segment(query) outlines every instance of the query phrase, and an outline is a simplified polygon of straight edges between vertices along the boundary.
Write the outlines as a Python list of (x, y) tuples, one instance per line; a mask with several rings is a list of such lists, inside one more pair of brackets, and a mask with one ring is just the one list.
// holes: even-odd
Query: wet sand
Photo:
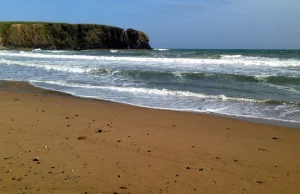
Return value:
[(300, 193), (300, 130), (252, 123), (202, 114), (150, 109), (136, 107), (103, 101), (77, 98), (60, 93), (35, 88), (26, 83), (18, 82), (0, 82), (0, 193), (96, 193), (139, 193), (265, 193)]

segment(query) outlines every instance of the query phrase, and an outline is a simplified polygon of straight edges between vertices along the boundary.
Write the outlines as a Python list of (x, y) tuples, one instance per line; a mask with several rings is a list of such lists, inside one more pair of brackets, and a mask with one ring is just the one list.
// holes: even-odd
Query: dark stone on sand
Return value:
[(186, 167), (187, 171), (188, 170), (192, 169), (190, 167)]
[(280, 138), (275, 137), (271, 138), (274, 140), (278, 140)]
[(40, 161), (39, 157), (37, 157), (32, 160), (38, 162)]
[(258, 148), (259, 151), (269, 151), (266, 149), (262, 148)]
[(100, 129), (96, 132), (98, 133), (102, 133), (104, 131)]
[(69, 117), (64, 118), (67, 119), (69, 119)]
[(220, 157), (216, 157), (217, 161), (218, 160), (222, 159)]
[(76, 139), (80, 140), (84, 140), (87, 139), (87, 136), (81, 136)]
[(255, 182), (258, 182), (256, 183), (263, 184), (264, 182), (259, 180)]
[(76, 114), (75, 117), (78, 117), (80, 115)]
[(200, 168), (199, 171), (204, 171), (204, 168)]
[(122, 141), (120, 140), (116, 141), (119, 143)]
[(125, 186), (122, 186), (118, 188), (123, 189), (125, 190), (129, 188)]

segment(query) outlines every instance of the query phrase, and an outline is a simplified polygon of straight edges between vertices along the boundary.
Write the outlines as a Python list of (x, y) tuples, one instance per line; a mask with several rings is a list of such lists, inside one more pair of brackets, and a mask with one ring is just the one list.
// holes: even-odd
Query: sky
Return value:
[(111, 25), (123, 28), (134, 28), (145, 32), (150, 37), (150, 43), (153, 48), (229, 49), (300, 49), (300, 0), (109, 0), (49, 0), (45, 1), (37, 0), (0, 0), (1, 5), (0, 20), (5, 21), (38, 21), (55, 22), (78, 23), (90, 23)]

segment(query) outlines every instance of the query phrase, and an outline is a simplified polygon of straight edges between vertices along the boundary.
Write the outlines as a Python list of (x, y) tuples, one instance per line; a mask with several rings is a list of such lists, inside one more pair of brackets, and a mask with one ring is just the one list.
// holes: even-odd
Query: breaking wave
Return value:
[(272, 100), (270, 99), (266, 100), (256, 99), (242, 98), (232, 97), (226, 96), (222, 94), (218, 95), (211, 95), (186, 91), (177, 91), (166, 89), (162, 89), (134, 87), (129, 87), (107, 86), (99, 86), (83, 84), (69, 83), (61, 81), (46, 81), (30, 80), (29, 82), (33, 84), (36, 83), (44, 83), (53, 85), (57, 85), (65, 87), (78, 88), (96, 89), (100, 89), (120, 92), (131, 93), (136, 95), (138, 94), (159, 95), (164, 96), (183, 97), (190, 98), (207, 99), (219, 101), (245, 102), (252, 103), (261, 103), (281, 105), (295, 105), (300, 106), (300, 103), (286, 101), (278, 100)]
[(277, 84), (287, 84), (300, 85), (300, 77), (298, 76), (271, 75), (267, 76), (255, 75), (246, 75), (240, 74), (220, 73), (198, 72), (183, 72), (177, 71), (173, 72), (163, 71), (157, 71), (126, 69), (92, 68), (88, 68), (83, 66), (75, 65), (63, 65), (39, 64), (31, 62), (14, 60), (0, 59), (0, 63), (8, 65), (16, 65), (43, 69), (48, 70), (52, 70), (65, 72), (78, 73), (85, 73), (97, 75), (108, 75), (128, 77), (134, 77), (142, 79), (148, 79), (155, 78), (163, 80), (164, 79), (178, 79), (201, 80), (210, 80), (214, 81), (219, 80), (229, 80), (238, 82), (260, 83), (258, 82)]
[(300, 60), (294, 59), (280, 59), (276, 58), (256, 57), (224, 56), (219, 59), (214, 59), (192, 58), (172, 58), (150, 57), (127, 57), (105, 56), (78, 55), (65, 55), (49, 54), (29, 52), (23, 52), (25, 51), (18, 52), (14, 52), (0, 51), (0, 56), (4, 56), (32, 58), (53, 59), (64, 59), (83, 60), (106, 61), (112, 61), (136, 63), (141, 63), (139, 62), (148, 63), (152, 63), (175, 64), (210, 65), (218, 65), (225, 66), (223, 65), (246, 66), (258, 66), (281, 67), (300, 67)]

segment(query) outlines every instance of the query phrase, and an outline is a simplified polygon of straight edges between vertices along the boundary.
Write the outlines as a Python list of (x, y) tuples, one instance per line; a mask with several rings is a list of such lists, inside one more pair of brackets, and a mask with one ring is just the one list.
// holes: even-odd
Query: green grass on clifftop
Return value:
[(7, 30), (8, 29), (9, 29), (12, 24), (50, 24), (48, 23), (55, 24), (68, 24), (66, 23), (59, 23), (45, 22), (35, 21), (37, 22), (23, 21), (0, 21), (0, 34), (1, 34)]
[(10, 28), (11, 24), (12, 23), (0, 23), (0, 34), (1, 34), (6, 31), (6, 30)]

